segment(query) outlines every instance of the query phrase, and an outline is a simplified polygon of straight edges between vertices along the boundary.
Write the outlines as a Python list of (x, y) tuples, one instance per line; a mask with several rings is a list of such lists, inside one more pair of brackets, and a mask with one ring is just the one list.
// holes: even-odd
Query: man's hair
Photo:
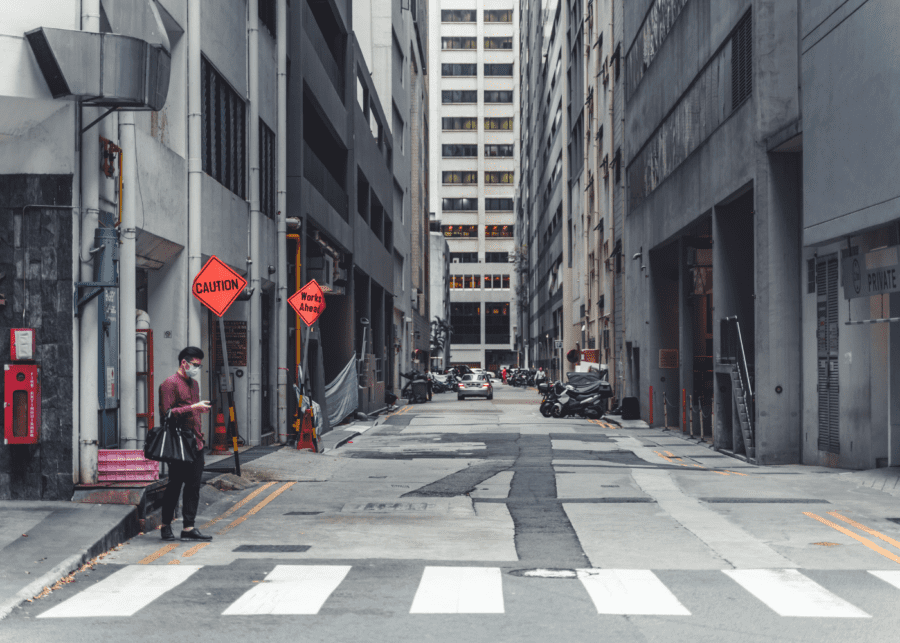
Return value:
[(197, 359), (204, 360), (204, 352), (200, 348), (192, 346), (188, 346), (181, 351), (178, 356), (178, 363), (180, 364), (182, 360), (186, 360)]

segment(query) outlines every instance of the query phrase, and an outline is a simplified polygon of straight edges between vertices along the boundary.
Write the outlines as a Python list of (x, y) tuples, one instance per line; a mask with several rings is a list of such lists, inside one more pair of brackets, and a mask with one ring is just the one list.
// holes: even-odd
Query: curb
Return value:
[(96, 556), (110, 549), (117, 544), (132, 537), (138, 533), (138, 512), (136, 507), (109, 531), (95, 542), (78, 553), (67, 558), (47, 572), (27, 585), (10, 598), (0, 602), (0, 621), (9, 615), (18, 605), (41, 592), (44, 587), (52, 585)]
[(361, 434), (360, 432), (356, 432), (338, 442), (331, 450), (335, 450), (348, 443), (348, 442)]

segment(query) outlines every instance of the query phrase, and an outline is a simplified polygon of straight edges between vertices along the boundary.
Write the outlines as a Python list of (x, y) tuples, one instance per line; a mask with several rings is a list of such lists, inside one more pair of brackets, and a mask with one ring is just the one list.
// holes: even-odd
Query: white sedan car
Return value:
[(489, 400), (493, 399), (493, 389), (489, 375), (482, 373), (465, 374), (459, 382), (458, 396), (458, 400), (462, 400), (466, 397), (483, 397)]

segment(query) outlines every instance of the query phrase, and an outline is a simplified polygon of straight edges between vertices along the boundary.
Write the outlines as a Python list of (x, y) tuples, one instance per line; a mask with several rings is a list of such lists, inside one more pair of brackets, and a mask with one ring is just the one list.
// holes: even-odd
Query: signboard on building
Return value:
[(313, 279), (304, 286), (288, 299), (288, 302), (307, 326), (311, 326), (326, 308), (324, 294), (317, 282)]
[(198, 273), (192, 284), (192, 291), (195, 297), (215, 314), (221, 317), (244, 290), (247, 284), (246, 280), (239, 274), (216, 257), (212, 256)]
[(900, 292), (900, 247), (896, 246), (860, 255), (856, 255), (844, 258), (842, 262), (842, 277), (844, 296), (847, 300), (856, 298)]
[[(247, 321), (223, 321), (226, 346), (228, 353), (229, 367), (247, 367)], [(211, 324), (211, 329), (213, 336), (213, 354), (216, 367), (222, 363), (222, 354), (219, 336), (219, 324)]]

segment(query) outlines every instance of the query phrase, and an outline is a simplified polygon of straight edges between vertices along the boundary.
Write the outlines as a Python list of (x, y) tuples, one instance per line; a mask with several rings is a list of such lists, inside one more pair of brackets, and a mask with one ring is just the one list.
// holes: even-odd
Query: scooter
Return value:
[(538, 391), (543, 395), (539, 410), (543, 417), (551, 417), (554, 404), (559, 400), (559, 395), (565, 389), (561, 382), (557, 382), (553, 384), (546, 382), (538, 384)]

